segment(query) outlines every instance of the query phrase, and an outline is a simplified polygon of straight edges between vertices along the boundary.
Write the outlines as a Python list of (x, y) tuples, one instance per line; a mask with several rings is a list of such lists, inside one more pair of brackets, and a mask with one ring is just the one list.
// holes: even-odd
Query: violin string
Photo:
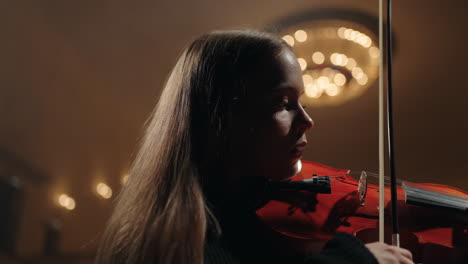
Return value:
[[(421, 189), (425, 189), (429, 191), (433, 191), (433, 192), (446, 194), (451, 196), (455, 196), (464, 199), (468, 199), (468, 195), (460, 194), (456, 193), (452, 193), (448, 191), (440, 190), (433, 187), (431, 187), (416, 183), (407, 182)], [(341, 178), (346, 175), (355, 174), (360, 174), (363, 172), (358, 172), (352, 171), (348, 173), (338, 173), (334, 174), (324, 175), (322, 176), (327, 176), (333, 179), (336, 178)], [(379, 175), (376, 173), (364, 171), (365, 172), (370, 176), (375, 178)], [(389, 185), (390, 177), (386, 176), (384, 176), (385, 181), (385, 185)], [(397, 182), (401, 184), (406, 181), (397, 179)]]
[[(315, 175), (319, 177), (323, 176), (327, 176), (331, 178), (341, 178), (346, 175), (353, 174), (361, 174), (361, 172), (356, 172), (352, 171), (348, 173), (347, 173), (327, 174), (329, 175)], [(374, 177), (378, 177), (378, 175), (379, 174), (375, 173), (364, 171), (365, 172), (370, 176)], [(391, 179), (387, 176), (384, 176), (385, 181), (386, 180), (390, 180)], [(400, 183), (404, 181), (401, 180), (396, 180)]]
[[(468, 199), (468, 195), (456, 193), (454, 193), (447, 191), (443, 190), (439, 190), (439, 189), (421, 184), (409, 182), (407, 182), (421, 189), (426, 189), (424, 190), (432, 191), (436, 193), (440, 193), (452, 196), (454, 196), (465, 199)], [(369, 175), (373, 177), (377, 177), (378, 175), (378, 174), (370, 172), (368, 172)], [(397, 180), (398, 183), (402, 183), (405, 181), (399, 180)], [(385, 180), (389, 180), (389, 178), (385, 176)]]
[[(376, 174), (378, 173), (366, 172), (369, 176), (373, 177), (377, 177), (380, 175)], [(390, 177), (386, 176), (384, 176), (385, 181), (386, 180), (390, 180)], [(398, 184), (399, 183), (401, 183), (404, 181), (402, 180), (397, 179)]]
[[(331, 180), (334, 180), (342, 177), (339, 176), (334, 176), (329, 178), (331, 178)], [(385, 185), (389, 185), (389, 181), (388, 178), (385, 182)], [(355, 185), (358, 186), (358, 184)]]
[[(326, 175), (333, 180), (338, 179), (344, 177), (342, 176), (337, 176), (337, 174), (331, 176), (330, 175)], [(384, 183), (387, 185), (389, 185), (389, 179), (385, 179), (388, 180)], [(347, 175), (345, 174), (340, 174), (343, 175)], [(356, 185), (357, 187), (357, 184)]]

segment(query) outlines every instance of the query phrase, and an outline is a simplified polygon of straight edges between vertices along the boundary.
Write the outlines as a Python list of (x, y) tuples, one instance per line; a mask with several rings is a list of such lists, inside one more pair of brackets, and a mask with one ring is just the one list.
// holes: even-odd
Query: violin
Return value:
[[(378, 241), (379, 210), (379, 186), (368, 183), (368, 179), (375, 175), (362, 171), (359, 180), (351, 177), (352, 172), (345, 169), (336, 169), (314, 162), (302, 161), (302, 171), (287, 182), (271, 182), (269, 186), (270, 201), (256, 212), (259, 219), (280, 236), (292, 252), (303, 255), (317, 252), (336, 232), (345, 232), (353, 235), (365, 243)], [(468, 192), (453, 187), (429, 183), (413, 183), (400, 181), (397, 193), (400, 227), (400, 245), (412, 252), (414, 261), (418, 263), (468, 263)], [(385, 195), (385, 217), (387, 218), (391, 211), (389, 195)], [(387, 219), (385, 227), (385, 233), (391, 232), (391, 219)], [(385, 192), (390, 193), (389, 187), (385, 187)]]

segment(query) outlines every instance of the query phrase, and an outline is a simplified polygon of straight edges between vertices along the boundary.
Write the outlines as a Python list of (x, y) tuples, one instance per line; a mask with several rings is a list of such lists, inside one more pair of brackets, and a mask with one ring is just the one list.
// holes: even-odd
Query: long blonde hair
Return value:
[(116, 205), (103, 236), (95, 263), (191, 263), (202, 264), (206, 233), (208, 222), (219, 229), (216, 220), (206, 205), (207, 194), (217, 180), (209, 176), (223, 164), (223, 158), (228, 148), (230, 120), (242, 107), (249, 93), (245, 81), (253, 74), (258, 62), (265, 58), (280, 54), (287, 46), (282, 40), (265, 33), (248, 30), (212, 32), (197, 39), (182, 53), (170, 75), (158, 103), (148, 121), (146, 132), (132, 167), (128, 182), (117, 199)]

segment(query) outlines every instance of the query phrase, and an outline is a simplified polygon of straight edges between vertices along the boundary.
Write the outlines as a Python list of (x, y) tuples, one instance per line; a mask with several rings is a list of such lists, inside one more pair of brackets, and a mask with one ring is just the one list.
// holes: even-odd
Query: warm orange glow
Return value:
[(344, 34), (343, 32), (344, 38), (349, 40), (350, 38), (350, 34), (354, 31), (351, 29), (348, 29), (344, 30)]
[(345, 54), (333, 53), (330, 57), (330, 61), (334, 64), (340, 66), (345, 66), (347, 64), (348, 60), (347, 56)]
[(346, 68), (349, 70), (351, 70), (355, 68), (357, 64), (355, 60), (352, 58), (348, 58), (346, 65)]
[(363, 85), (367, 84), (368, 80), (368, 79), (367, 75), (363, 73), (361, 77), (362, 78), (357, 79), (358, 84)]
[(308, 36), (307, 37), (307, 33), (303, 30), (297, 30), (294, 35), (297, 41), (301, 42), (305, 42), (306, 41)]
[(129, 174), (125, 174), (121, 179), (121, 184), (124, 185), (127, 183), (129, 176)]
[(288, 43), (288, 45), (292, 46), (290, 47), (294, 46), (295, 42), (294, 38), (290, 35), (286, 35), (281, 38)]
[(354, 31), (353, 29), (349, 35), (349, 40), (354, 41), (356, 41), (356, 39), (359, 33), (358, 31)]
[(109, 186), (104, 183), (100, 183), (96, 186), (96, 190), (98, 194), (102, 197), (106, 199), (108, 199), (112, 197), (112, 190)]
[(366, 36), (364, 34), (360, 33), (358, 33), (355, 38), (355, 42), (356, 42), (362, 45), (362, 44), (365, 40)]
[(362, 78), (363, 74), (364, 74), (361, 68), (358, 67), (354, 67), (356, 68), (353, 68), (352, 73), (353, 77), (358, 80)]
[(339, 38), (344, 39), (345, 39), (345, 35), (344, 33), (346, 29), (345, 27), (341, 27), (337, 30), (337, 34)]
[(325, 91), (329, 96), (334, 96), (338, 95), (339, 91), (339, 88), (334, 84), (329, 84)]
[(305, 87), (306, 86), (310, 84), (312, 84), (313, 80), (312, 76), (308, 75), (310, 74), (306, 74), (302, 76)]
[(362, 46), (367, 48), (371, 47), (372, 43), (372, 41), (370, 37), (363, 33), (353, 30), (342, 27), (338, 29), (337, 34), (339, 38), (349, 40), (361, 45)]
[(312, 58), (313, 62), (317, 64), (321, 64), (324, 63), (325, 59), (325, 57), (323, 53), (321, 52), (314, 52), (312, 56)]
[(370, 47), (369, 50), (369, 55), (373, 58), (377, 58), (375, 59), (379, 58), (380, 54), (380, 52), (379, 48), (378, 48), (374, 46), (372, 47)]
[(326, 89), (327, 86), (328, 88), (329, 82), (330, 84), (329, 78), (325, 76), (322, 76), (318, 78), (317, 83), (318, 84), (318, 88), (322, 90)]
[(307, 64), (306, 60), (302, 58), (298, 58), (297, 60), (301, 68), (301, 70), (305, 70), (307, 68)]
[(341, 66), (347, 65), (346, 64), (348, 59), (346, 55), (342, 54), (339, 54), (339, 56), (337, 56), (337, 64)]
[(364, 40), (363, 41), (362, 46), (367, 47), (365, 48), (369, 48), (372, 44), (372, 41), (370, 37), (366, 36)]
[(311, 84), (309, 85), (307, 85), (305, 89), (305, 94), (309, 97), (313, 98), (317, 98), (320, 97), (320, 89), (316, 86), (318, 85)]
[(330, 61), (334, 64), (336, 65), (336, 55), (337, 57), (338, 53), (332, 53), (330, 56)]
[(74, 199), (65, 194), (61, 194), (58, 199), (59, 205), (63, 207), (68, 210), (72, 210), (76, 207), (76, 203), (75, 203)]
[(342, 73), (338, 73), (334, 76), (333, 80), (335, 84), (339, 86), (343, 86), (346, 82), (346, 78)]

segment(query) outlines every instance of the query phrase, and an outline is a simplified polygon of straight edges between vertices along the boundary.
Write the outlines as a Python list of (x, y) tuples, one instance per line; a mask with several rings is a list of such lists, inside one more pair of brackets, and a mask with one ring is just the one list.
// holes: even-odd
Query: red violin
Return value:
[[(305, 254), (315, 252), (329, 239), (337, 232), (344, 232), (354, 235), (365, 243), (378, 241), (379, 201), (379, 191), (378, 186), (367, 183), (367, 177), (374, 176), (362, 171), (359, 181), (353, 178), (349, 170), (335, 169), (318, 163), (303, 161), (302, 169), (300, 173), (287, 182), (273, 183), (271, 187), (274, 194), (271, 201), (257, 211), (258, 217), (281, 237), (289, 249), (296, 253)], [(400, 182), (397, 193), (400, 228), (401, 247), (408, 249), (413, 253), (413, 258), (416, 263), (468, 263), (468, 192), (453, 187), (430, 183), (418, 184), (406, 182)], [(385, 187), (385, 207), (386, 215), (392, 209), (389, 205), (389, 187)], [(385, 233), (390, 232), (390, 217), (386, 222)], [(390, 234), (385, 236), (390, 239)]]

